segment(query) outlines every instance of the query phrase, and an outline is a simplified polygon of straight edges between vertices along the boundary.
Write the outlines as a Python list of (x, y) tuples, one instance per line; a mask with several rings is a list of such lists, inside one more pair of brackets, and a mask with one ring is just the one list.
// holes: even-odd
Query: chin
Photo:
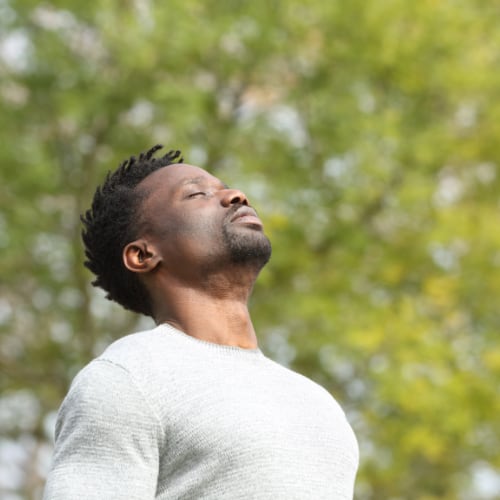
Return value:
[(225, 231), (224, 238), (227, 246), (233, 263), (248, 264), (252, 264), (260, 269), (268, 262), (271, 256), (272, 249), (270, 241), (262, 231), (246, 231), (245, 233), (241, 232), (230, 234)]

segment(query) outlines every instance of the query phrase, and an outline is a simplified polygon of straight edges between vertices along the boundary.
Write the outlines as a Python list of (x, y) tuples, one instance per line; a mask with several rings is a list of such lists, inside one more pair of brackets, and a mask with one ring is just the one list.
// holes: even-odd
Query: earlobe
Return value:
[(161, 259), (158, 253), (154, 247), (146, 241), (141, 239), (142, 240), (137, 240), (126, 245), (123, 250), (122, 256), (123, 262), (126, 268), (133, 272), (140, 273), (146, 273), (152, 271), (159, 263)]

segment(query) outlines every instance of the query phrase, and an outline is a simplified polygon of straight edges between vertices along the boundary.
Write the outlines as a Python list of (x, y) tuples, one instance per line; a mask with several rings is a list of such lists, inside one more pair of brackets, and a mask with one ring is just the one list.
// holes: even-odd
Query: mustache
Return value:
[(246, 205), (242, 203), (236, 203), (231, 206), (228, 211), (225, 218), (224, 217), (224, 222), (231, 222), (231, 221), (234, 217), (237, 211), (244, 207), (250, 208), (252, 211), (256, 211), (253, 208), (248, 205)]

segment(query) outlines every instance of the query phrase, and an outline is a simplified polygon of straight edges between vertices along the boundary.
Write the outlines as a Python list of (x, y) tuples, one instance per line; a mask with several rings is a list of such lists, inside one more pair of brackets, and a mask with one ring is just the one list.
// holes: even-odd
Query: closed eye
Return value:
[(200, 192), (202, 191), (198, 192), (190, 193), (188, 196), (188, 198), (194, 198), (200, 196), (204, 196), (207, 194), (204, 192)]

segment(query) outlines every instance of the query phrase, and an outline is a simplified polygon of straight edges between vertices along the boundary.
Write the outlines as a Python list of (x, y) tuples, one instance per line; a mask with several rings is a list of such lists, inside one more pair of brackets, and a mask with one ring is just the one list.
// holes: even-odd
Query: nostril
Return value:
[(235, 204), (248, 206), (249, 204), (247, 199), (245, 195), (242, 191), (231, 189), (228, 189), (221, 191), (221, 203), (226, 207), (230, 206)]
[(230, 204), (237, 204), (248, 205), (248, 202), (246, 198), (242, 196), (234, 196), (231, 200)]
[(230, 198), (230, 204), (235, 204), (248, 205), (248, 201), (245, 195), (240, 191), (236, 190), (236, 192), (235, 190)]

